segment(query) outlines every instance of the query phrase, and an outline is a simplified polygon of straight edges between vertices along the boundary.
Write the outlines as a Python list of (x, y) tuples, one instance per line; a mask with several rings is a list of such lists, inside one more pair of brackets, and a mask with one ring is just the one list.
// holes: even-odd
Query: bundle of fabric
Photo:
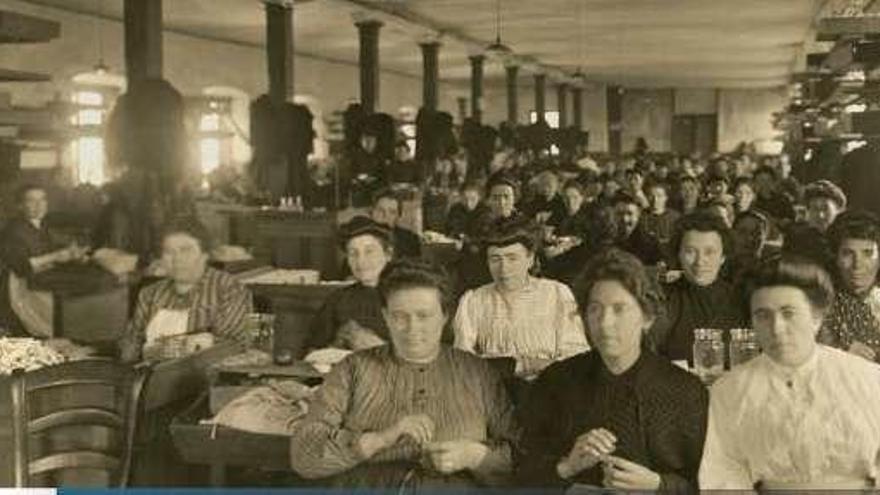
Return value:
[(270, 383), (253, 389), (236, 398), (223, 407), (210, 422), (217, 425), (255, 433), (281, 435), (289, 435), (295, 424), (308, 413), (309, 403), (315, 389), (291, 380), (285, 380)]
[(45, 367), (63, 363), (66, 359), (62, 354), (39, 340), (31, 338), (0, 338), (0, 375), (8, 375), (19, 369), (26, 371), (30, 371)]

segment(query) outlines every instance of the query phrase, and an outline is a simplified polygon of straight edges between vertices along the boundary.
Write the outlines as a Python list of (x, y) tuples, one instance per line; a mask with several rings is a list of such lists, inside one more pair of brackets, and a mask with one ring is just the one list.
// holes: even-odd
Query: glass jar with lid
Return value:
[(696, 328), (694, 332), (693, 357), (694, 368), (697, 374), (704, 383), (710, 384), (716, 380), (724, 372), (725, 350), (722, 330), (713, 328)]
[(747, 328), (736, 328), (731, 330), (731, 334), (729, 354), (730, 364), (731, 368), (744, 363), (750, 360), (761, 352), (754, 331)]

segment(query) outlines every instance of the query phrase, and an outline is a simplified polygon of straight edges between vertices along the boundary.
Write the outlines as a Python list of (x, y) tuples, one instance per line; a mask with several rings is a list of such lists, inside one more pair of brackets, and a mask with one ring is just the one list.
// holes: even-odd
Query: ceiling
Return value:
[[(295, 7), (295, 46), (300, 55), (356, 63), (358, 54), (357, 33), (352, 21), (357, 12), (367, 12), (385, 22), (381, 32), (380, 55), (381, 69), (418, 76), (422, 73), (419, 43), (427, 35), (441, 33), (440, 70), (442, 80), (465, 81), (469, 76), (468, 58), (495, 39), (496, 6), (500, 5), (502, 41), (524, 60), (550, 70), (551, 79), (581, 69), (591, 81), (635, 87), (771, 87), (786, 84), (803, 56), (804, 44), (811, 42), (810, 28), (816, 16), (827, 0), (307, 0), (297, 0)], [(264, 13), (260, 0), (164, 0), (164, 22), (168, 30), (257, 46), (264, 42)], [(120, 19), (122, 0), (25, 0), (31, 3)], [(502, 78), (504, 72), (501, 60), (490, 60), (485, 69), (487, 78)], [(521, 75), (537, 70), (526, 66)]]

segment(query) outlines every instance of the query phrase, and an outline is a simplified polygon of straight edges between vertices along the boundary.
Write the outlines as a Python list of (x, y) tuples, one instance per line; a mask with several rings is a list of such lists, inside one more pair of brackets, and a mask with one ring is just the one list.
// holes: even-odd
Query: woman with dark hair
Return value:
[(594, 221), (595, 210), (585, 203), (585, 192), (581, 183), (576, 180), (569, 180), (562, 189), (562, 195), (565, 205), (565, 213), (560, 217), (550, 219), (551, 233), (544, 238), (547, 242), (543, 250), (543, 254), (545, 258), (544, 271), (547, 276), (564, 282), (569, 282), (583, 265), (588, 257), (589, 249), (588, 241), (592, 241), (594, 230)]
[(466, 237), (463, 244), (461, 257), (457, 266), (460, 290), (466, 290), (481, 286), (491, 280), (491, 276), (487, 270), (482, 241), (499, 224), (524, 219), (516, 207), (519, 197), (519, 182), (512, 174), (501, 171), (492, 175), (486, 185), (486, 203), (488, 210), (474, 221), (472, 235)]
[(169, 277), (144, 288), (139, 294), (134, 314), (120, 341), (121, 358), (127, 362), (138, 361), (145, 353), (148, 357), (163, 338), (187, 334), (209, 332), (222, 339), (246, 344), (245, 317), (252, 309), (251, 293), (228, 274), (207, 266), (212, 243), (208, 231), (196, 218), (182, 217), (173, 220), (162, 228), (162, 264)]
[(842, 351), (817, 344), (816, 339), (827, 310), (834, 299), (834, 288), (829, 273), (808, 258), (782, 256), (765, 262), (750, 275), (747, 287), (752, 323), (763, 353), (722, 376), (711, 389), (708, 431), (699, 476), (700, 488), (706, 490), (825, 490), (874, 488), (880, 456), (880, 369), (874, 364)]
[(340, 228), (341, 246), (345, 253), (347, 263), (355, 280), (354, 284), (340, 289), (329, 296), (313, 319), (305, 347), (307, 351), (332, 346), (346, 349), (357, 350), (384, 344), (388, 339), (388, 330), (381, 312), (381, 303), (377, 288), (381, 272), (394, 256), (393, 234), (390, 228), (367, 217), (358, 216)]
[(445, 275), (419, 261), (403, 260), (388, 265), (383, 271), (378, 286), (392, 344), (353, 353), (336, 365), (325, 379), (305, 419), (295, 426), (291, 441), (291, 464), (297, 473), (308, 479), (319, 479), (318, 484), (348, 489), (365, 488), (457, 488), (504, 483), (511, 472), (511, 444), (516, 432), (512, 405), (500, 378), (487, 363), (468, 353), (441, 344), (441, 337), (453, 301)]
[(731, 250), (730, 232), (723, 220), (705, 211), (683, 216), (677, 227), (673, 245), (683, 276), (666, 286), (667, 304), (667, 318), (662, 324), (663, 331), (658, 337), (658, 352), (672, 360), (686, 360), (692, 362), (694, 330), (698, 328), (719, 328), (725, 330), (742, 327), (746, 317), (740, 299), (732, 284), (722, 278), (721, 271)]
[(823, 343), (854, 353), (872, 361), (880, 361), (880, 288), (877, 283), (880, 270), (880, 220), (872, 214), (864, 211), (853, 211), (839, 215), (829, 230), (830, 247), (833, 252), (838, 291), (824, 326), (820, 339)]
[(634, 255), (612, 248), (592, 259), (576, 284), (576, 293), (587, 324), (590, 341), (595, 350), (572, 357), (548, 367), (534, 384), (522, 416), (524, 432), (517, 458), (521, 480), (527, 486), (554, 487), (575, 483), (628, 490), (694, 491), (705, 433), (709, 395), (699, 379), (652, 352), (649, 331), (664, 309), (662, 293), (656, 281)]
[(46, 221), (49, 205), (46, 191), (42, 186), (26, 185), (17, 190), (16, 200), (21, 213), (7, 223), (0, 237), (0, 262), (8, 271), (2, 270), (3, 280), (0, 280), (0, 300), (3, 307), (0, 311), (0, 327), (15, 328), (20, 327), (34, 337), (52, 337), (54, 307), (51, 293), (29, 290), (28, 281), (35, 275), (67, 262), (84, 258), (86, 250), (75, 245), (64, 246), (62, 241), (50, 228)]
[(806, 205), (806, 219), (793, 224), (785, 230), (783, 250), (788, 253), (810, 257), (820, 263), (829, 270), (834, 270), (834, 258), (836, 257), (828, 243), (827, 232), (834, 221), (846, 208), (846, 197), (840, 188), (828, 180), (820, 180), (808, 184), (804, 189), (804, 201)]
[(462, 296), (454, 321), (455, 347), (489, 358), (514, 358), (516, 362), (515, 374), (522, 378), (531, 378), (552, 362), (560, 360), (588, 349), (580, 317), (577, 313), (575, 300), (569, 288), (560, 282), (531, 275), (530, 270), (534, 269), (538, 244), (538, 231), (528, 220), (509, 222), (497, 225), (484, 240), (487, 263), (493, 282), (467, 292)]

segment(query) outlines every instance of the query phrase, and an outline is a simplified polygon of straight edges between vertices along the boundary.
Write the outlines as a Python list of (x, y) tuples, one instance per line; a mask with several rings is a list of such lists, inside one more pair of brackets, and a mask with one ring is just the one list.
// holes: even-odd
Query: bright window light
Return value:
[[(545, 111), (545, 120), (550, 128), (559, 128), (559, 111)], [(537, 123), (537, 111), (530, 111), (530, 123)]]
[(83, 110), (79, 110), (77, 114), (77, 125), (101, 125), (103, 122), (103, 112), (98, 109), (85, 109)]
[(76, 139), (75, 146), (77, 161), (77, 169), (79, 182), (97, 185), (101, 185), (105, 182), (104, 169), (104, 140), (100, 137), (89, 136)]
[(74, 103), (81, 105), (89, 105), (96, 106), (103, 105), (104, 101), (104, 97), (100, 92), (94, 91), (77, 91), (74, 96)]
[(220, 164), (221, 151), (220, 140), (217, 138), (202, 138), (200, 141), (200, 149), (201, 169), (202, 173), (207, 174), (216, 169)]
[(216, 113), (203, 114), (200, 120), (199, 129), (201, 131), (220, 131), (220, 115)]

